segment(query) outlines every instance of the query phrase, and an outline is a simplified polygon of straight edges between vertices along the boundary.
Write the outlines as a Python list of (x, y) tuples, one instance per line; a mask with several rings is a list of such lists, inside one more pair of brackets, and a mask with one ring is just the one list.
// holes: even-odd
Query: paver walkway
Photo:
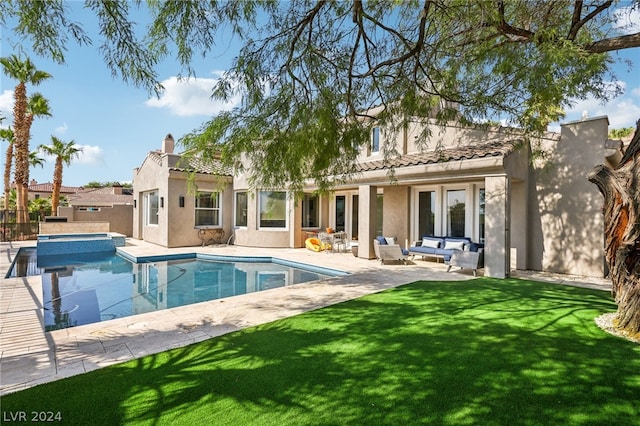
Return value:
[[(226, 246), (170, 249), (129, 239), (124, 250), (135, 257), (151, 255), (191, 252), (228, 255), (270, 256), (313, 265), (329, 267), (351, 273), (349, 275), (206, 302), (50, 332), (44, 332), (42, 309), (42, 284), (39, 276), (2, 279), (0, 289), (0, 395), (40, 384), (201, 341), (239, 329), (269, 322), (411, 282), (424, 279), (443, 280), (474, 279), (470, 271), (447, 273), (445, 265), (417, 260), (409, 265), (380, 265), (378, 261), (356, 258), (349, 253), (315, 253), (305, 249), (267, 249)], [(606, 281), (546, 274), (542, 279), (563, 284), (578, 285), (606, 290), (610, 289)], [(34, 246), (35, 242), (18, 244), (3, 243), (0, 273), (4, 277), (20, 246)], [(535, 279), (537, 274), (529, 273), (524, 278)]]

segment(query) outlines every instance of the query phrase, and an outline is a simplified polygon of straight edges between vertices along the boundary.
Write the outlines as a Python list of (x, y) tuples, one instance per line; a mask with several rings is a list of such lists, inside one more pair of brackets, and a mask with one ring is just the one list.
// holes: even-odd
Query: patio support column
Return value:
[(507, 278), (510, 274), (510, 206), (509, 197), (510, 181), (507, 176), (485, 177), (485, 249), (484, 254), (485, 272), (485, 276), (500, 278)]
[(288, 207), (290, 222), (290, 231), (289, 235), (290, 239), (289, 243), (289, 247), (293, 248), (297, 248), (304, 247), (304, 241), (302, 231), (302, 203), (300, 202), (296, 205), (292, 194), (288, 199)]
[(358, 250), (358, 257), (368, 259), (376, 258), (373, 247), (373, 240), (376, 236), (377, 206), (377, 187), (369, 185), (361, 185), (358, 190), (359, 198), (358, 221), (358, 241), (359, 245)]

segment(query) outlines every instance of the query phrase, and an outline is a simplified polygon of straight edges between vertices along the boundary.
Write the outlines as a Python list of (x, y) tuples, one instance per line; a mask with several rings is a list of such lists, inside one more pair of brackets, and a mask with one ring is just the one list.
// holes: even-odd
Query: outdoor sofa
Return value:
[(464, 268), (469, 268), (474, 270), (474, 276), (478, 269), (483, 267), (484, 258), (483, 260), (484, 245), (473, 242), (469, 237), (450, 237), (424, 236), (422, 240), (416, 242), (409, 248), (408, 253), (414, 258), (415, 256), (430, 257), (436, 258), (437, 261), (442, 258), (444, 263), (449, 265), (448, 271), (453, 266), (458, 266)]

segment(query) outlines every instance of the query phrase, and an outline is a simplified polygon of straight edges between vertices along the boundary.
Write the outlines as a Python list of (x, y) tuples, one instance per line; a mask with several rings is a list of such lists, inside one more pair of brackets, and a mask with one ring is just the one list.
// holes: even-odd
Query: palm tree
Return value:
[(15, 210), (16, 208), (17, 195), (15, 189), (11, 189), (8, 196), (8, 210)]
[(71, 141), (66, 143), (54, 136), (51, 136), (52, 146), (40, 145), (39, 148), (44, 154), (54, 156), (56, 157), (53, 180), (52, 204), (52, 215), (57, 216), (57, 210), (60, 198), (60, 189), (62, 185), (63, 164), (69, 166), (73, 158), (78, 156), (82, 149), (75, 147), (75, 141)]
[(29, 211), (32, 213), (38, 213), (40, 221), (44, 221), (44, 217), (51, 213), (51, 203), (49, 198), (38, 198), (33, 200), (29, 204)]
[(21, 211), (18, 222), (28, 223), (28, 185), (29, 165), (28, 160), (29, 150), (30, 128), (35, 114), (33, 109), (30, 115), (29, 101), (26, 84), (37, 85), (52, 76), (48, 73), (38, 70), (28, 57), (23, 60), (15, 54), (8, 57), (0, 57), (0, 64), (3, 68), (4, 73), (18, 82), (14, 89), (14, 105), (13, 110), (14, 118), (13, 122), (15, 161), (15, 180), (17, 191), (17, 209)]
[[(51, 116), (49, 102), (41, 93), (34, 93), (28, 100), (26, 120), (26, 127), (30, 129), (35, 117), (47, 117)], [(37, 157), (37, 152), (29, 151), (27, 158), (28, 166), (34, 167), (38, 165), (42, 167), (45, 161), (43, 158)], [(27, 167), (24, 177), (27, 183), (26, 187), (25, 198), (28, 194), (29, 174), (29, 167)]]
[(0, 138), (7, 141), (8, 143), (5, 160), (4, 175), (4, 210), (9, 210), (9, 195), (11, 190), (10, 186), (10, 182), (11, 170), (13, 163), (13, 154), (14, 134), (12, 128), (4, 128), (0, 130)]
[(44, 158), (38, 156), (39, 151), (33, 151), (29, 153), (29, 165), (32, 167), (39, 166), (43, 168), (46, 161)]

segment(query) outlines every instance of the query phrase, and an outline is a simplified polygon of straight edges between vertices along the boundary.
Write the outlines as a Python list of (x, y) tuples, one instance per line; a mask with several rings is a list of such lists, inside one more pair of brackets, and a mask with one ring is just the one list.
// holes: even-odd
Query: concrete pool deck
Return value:
[[(0, 395), (22, 390), (36, 385), (83, 373), (170, 349), (181, 347), (234, 331), (288, 317), (401, 285), (418, 280), (451, 280), (474, 279), (472, 271), (453, 271), (447, 274), (445, 265), (429, 261), (416, 260), (407, 265), (399, 264), (380, 265), (379, 261), (356, 258), (350, 253), (317, 253), (304, 249), (272, 249), (226, 246), (192, 247), (169, 249), (129, 238), (123, 250), (135, 257), (181, 253), (200, 253), (239, 256), (269, 256), (307, 264), (341, 270), (351, 274), (314, 282), (253, 293), (60, 330), (45, 333), (42, 311), (42, 285), (40, 276), (20, 278), (2, 278), (0, 289)], [(610, 282), (603, 279), (517, 271), (514, 275), (524, 278), (610, 291)], [(5, 276), (19, 248), (35, 246), (35, 241), (13, 243), (1, 243), (0, 273)]]

